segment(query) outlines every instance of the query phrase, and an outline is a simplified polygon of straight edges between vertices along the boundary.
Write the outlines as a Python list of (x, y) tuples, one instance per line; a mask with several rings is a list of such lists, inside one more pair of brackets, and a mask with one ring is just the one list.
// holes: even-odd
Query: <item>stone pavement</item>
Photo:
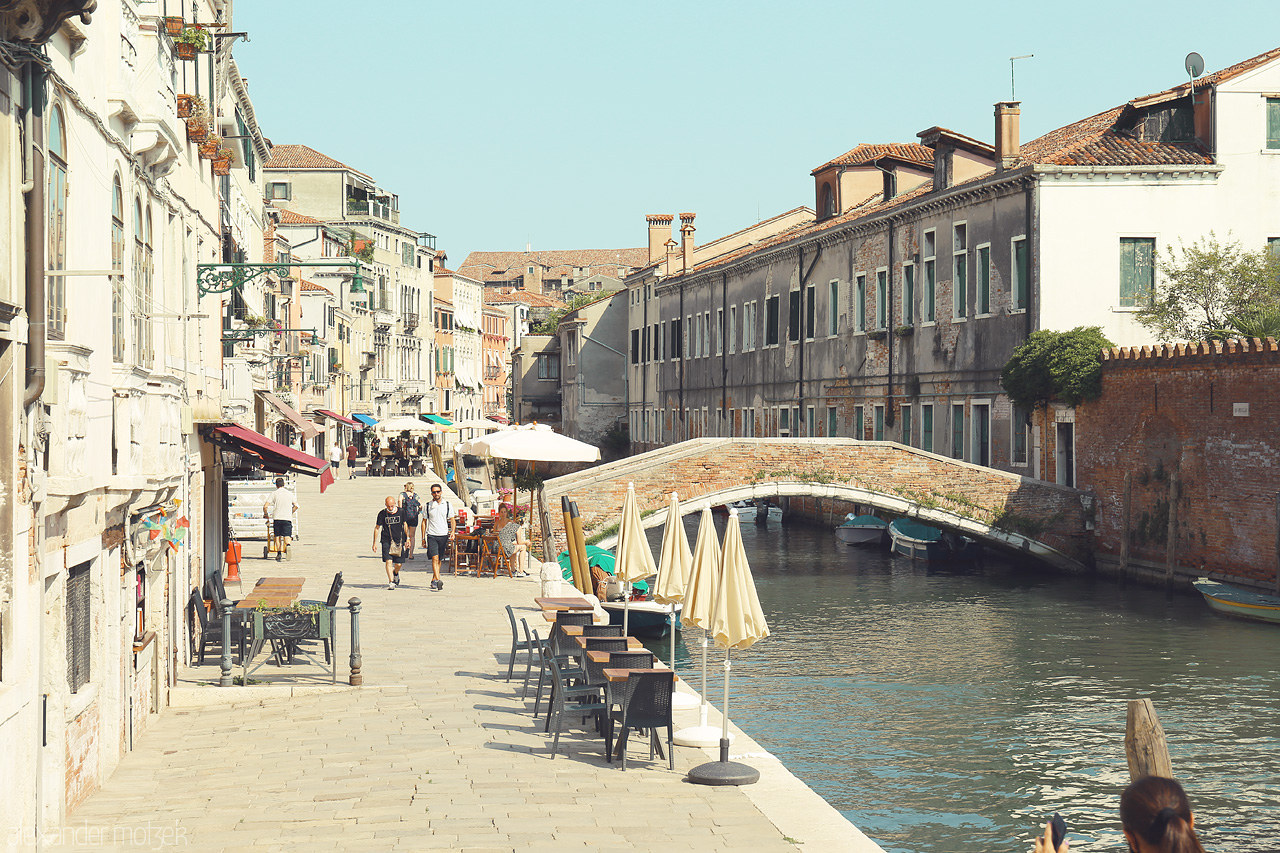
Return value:
[[(633, 739), (625, 772), (604, 761), (602, 741), (572, 718), (553, 761), (548, 737), (520, 695), (520, 680), (504, 681), (510, 632), (502, 605), (510, 603), (535, 626), (544, 624), (531, 602), (538, 589), (535, 579), (446, 577), (443, 591), (429, 591), (430, 568), (421, 556), (407, 564), (401, 588), (387, 591), (382, 565), (370, 550), (374, 517), (385, 494), (399, 492), (401, 480), (362, 478), (339, 481), (322, 496), (315, 480), (300, 478), (301, 533), (291, 561), (277, 563), (248, 556), (241, 570), (246, 590), (262, 575), (306, 576), (305, 598), (324, 598), (335, 570), (345, 572), (341, 603), (360, 597), (364, 688), (347, 688), (348, 619), (340, 616), (338, 687), (327, 687), (327, 672), (306, 692), (274, 686), (241, 688), (186, 686), (173, 691), (183, 704), (157, 717), (102, 790), (70, 817), (68, 829), (86, 833), (57, 849), (316, 850), (411, 850), (520, 851), (537, 849), (751, 851), (880, 849), (750, 739), (740, 735), (732, 750), (762, 771), (761, 783), (743, 788), (704, 787), (681, 781), (687, 769), (708, 759), (711, 751), (677, 748), (675, 773)], [(187, 673), (184, 683), (217, 677), (217, 667), (207, 665)], [(278, 675), (274, 664), (263, 667), (255, 677)]]

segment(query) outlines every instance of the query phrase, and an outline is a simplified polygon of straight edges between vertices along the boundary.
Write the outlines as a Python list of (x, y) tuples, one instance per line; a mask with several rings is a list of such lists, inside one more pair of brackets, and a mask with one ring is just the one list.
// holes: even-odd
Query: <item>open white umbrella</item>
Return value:
[[(635, 494), (634, 483), (629, 483), (622, 509), (615, 554), (615, 576), (626, 585), (650, 577), (657, 572), (644, 530)], [(624, 587), (624, 635), (628, 635), (630, 590)]]
[(427, 423), (418, 418), (409, 416), (403, 416), (380, 421), (373, 427), (379, 435), (398, 435), (406, 431), (411, 435), (425, 435), (443, 430), (440, 426)]
[(507, 426), (487, 419), (469, 419), (453, 423), (453, 427), (459, 430), (467, 430), (491, 432), (496, 431), (505, 431), (511, 428)]
[(683, 746), (708, 747), (717, 745), (721, 731), (708, 725), (707, 674), (708, 641), (721, 565), (721, 550), (709, 505), (704, 504), (684, 596), (682, 622), (702, 629), (701, 652), (701, 700), (699, 725), (682, 729), (674, 733), (674, 742)]
[[(675, 660), (677, 605), (682, 603), (693, 558), (685, 532), (677, 492), (671, 492), (670, 500), (659, 561), (658, 574), (654, 589), (654, 599), (659, 603), (668, 605), (672, 608), (669, 615), (670, 645), (670, 667), (675, 670)], [(673, 707), (680, 709), (692, 708), (699, 703), (689, 694), (677, 692), (673, 694)]]
[(771, 634), (758, 600), (752, 575), (742, 542), (737, 510), (731, 509), (721, 557), (721, 570), (710, 630), (718, 645), (726, 649), (724, 665), (724, 695), (719, 760), (703, 764), (690, 770), (687, 778), (694, 783), (717, 785), (740, 785), (753, 783), (759, 779), (759, 772), (752, 767), (728, 760), (729, 736), (729, 685), (731, 665), (730, 656), (733, 649), (745, 649)]

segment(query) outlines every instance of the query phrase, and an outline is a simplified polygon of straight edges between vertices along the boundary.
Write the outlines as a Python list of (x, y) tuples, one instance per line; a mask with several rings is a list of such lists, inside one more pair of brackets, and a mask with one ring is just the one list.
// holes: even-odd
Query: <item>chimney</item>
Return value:
[(646, 219), (648, 224), (648, 262), (652, 263), (662, 258), (667, 240), (672, 239), (672, 223), (674, 216), (667, 214), (659, 214), (657, 215), (648, 215)]
[(695, 217), (695, 213), (680, 213), (681, 225), (680, 229), (682, 237), (681, 244), (683, 268), (682, 272), (687, 272), (692, 268), (693, 262), (692, 255), (694, 247), (694, 233), (696, 229), (693, 224)]
[(675, 274), (675, 261), (679, 245), (673, 238), (669, 238), (665, 243), (666, 255), (666, 267), (663, 275), (669, 276)]
[(1018, 159), (1020, 150), (1019, 139), (1020, 102), (999, 102), (995, 104), (995, 153), (997, 165), (1000, 170), (1012, 168)]

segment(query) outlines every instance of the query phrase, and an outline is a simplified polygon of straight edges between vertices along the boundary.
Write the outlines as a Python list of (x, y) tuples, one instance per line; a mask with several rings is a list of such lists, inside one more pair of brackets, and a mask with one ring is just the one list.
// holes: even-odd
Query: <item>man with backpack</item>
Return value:
[(406, 544), (407, 552), (406, 559), (412, 557), (416, 538), (417, 528), (422, 510), (421, 502), (415, 491), (413, 482), (406, 482), (399, 499), (399, 505), (403, 512), (408, 530), (409, 539)]
[(442, 499), (442, 487), (438, 484), (431, 484), (431, 499), (425, 508), (426, 520), (423, 536), (423, 545), (427, 547), (427, 553), (432, 561), (433, 578), (430, 589), (439, 591), (444, 587), (440, 576), (440, 562), (447, 554), (450, 538), (454, 535), (456, 522), (449, 501)]

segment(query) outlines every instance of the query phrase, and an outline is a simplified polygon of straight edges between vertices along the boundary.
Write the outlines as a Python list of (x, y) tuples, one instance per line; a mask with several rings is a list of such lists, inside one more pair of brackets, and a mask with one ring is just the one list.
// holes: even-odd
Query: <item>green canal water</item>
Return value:
[[(1195, 597), (1089, 578), (1055, 575), (990, 556), (968, 570), (930, 568), (887, 553), (846, 547), (824, 528), (742, 524), (743, 539), (773, 636), (734, 656), (730, 717), (868, 835), (891, 853), (985, 853), (1030, 850), (1029, 837), (1056, 811), (1066, 817), (1073, 851), (1125, 850), (1117, 824), (1118, 795), (1129, 780), (1123, 745), (1127, 699), (1151, 698), (1169, 739), (1174, 771), (1188, 789), (1205, 848), (1220, 853), (1278, 848), (1280, 828), (1280, 628), (1222, 619)], [(690, 629), (677, 646), (677, 666), (692, 680), (698, 630)], [(714, 704), (723, 696), (719, 668), (712, 666), (708, 687)], [(696, 515), (686, 519), (691, 544), (696, 540)], [(661, 529), (650, 532), (657, 555)]]

